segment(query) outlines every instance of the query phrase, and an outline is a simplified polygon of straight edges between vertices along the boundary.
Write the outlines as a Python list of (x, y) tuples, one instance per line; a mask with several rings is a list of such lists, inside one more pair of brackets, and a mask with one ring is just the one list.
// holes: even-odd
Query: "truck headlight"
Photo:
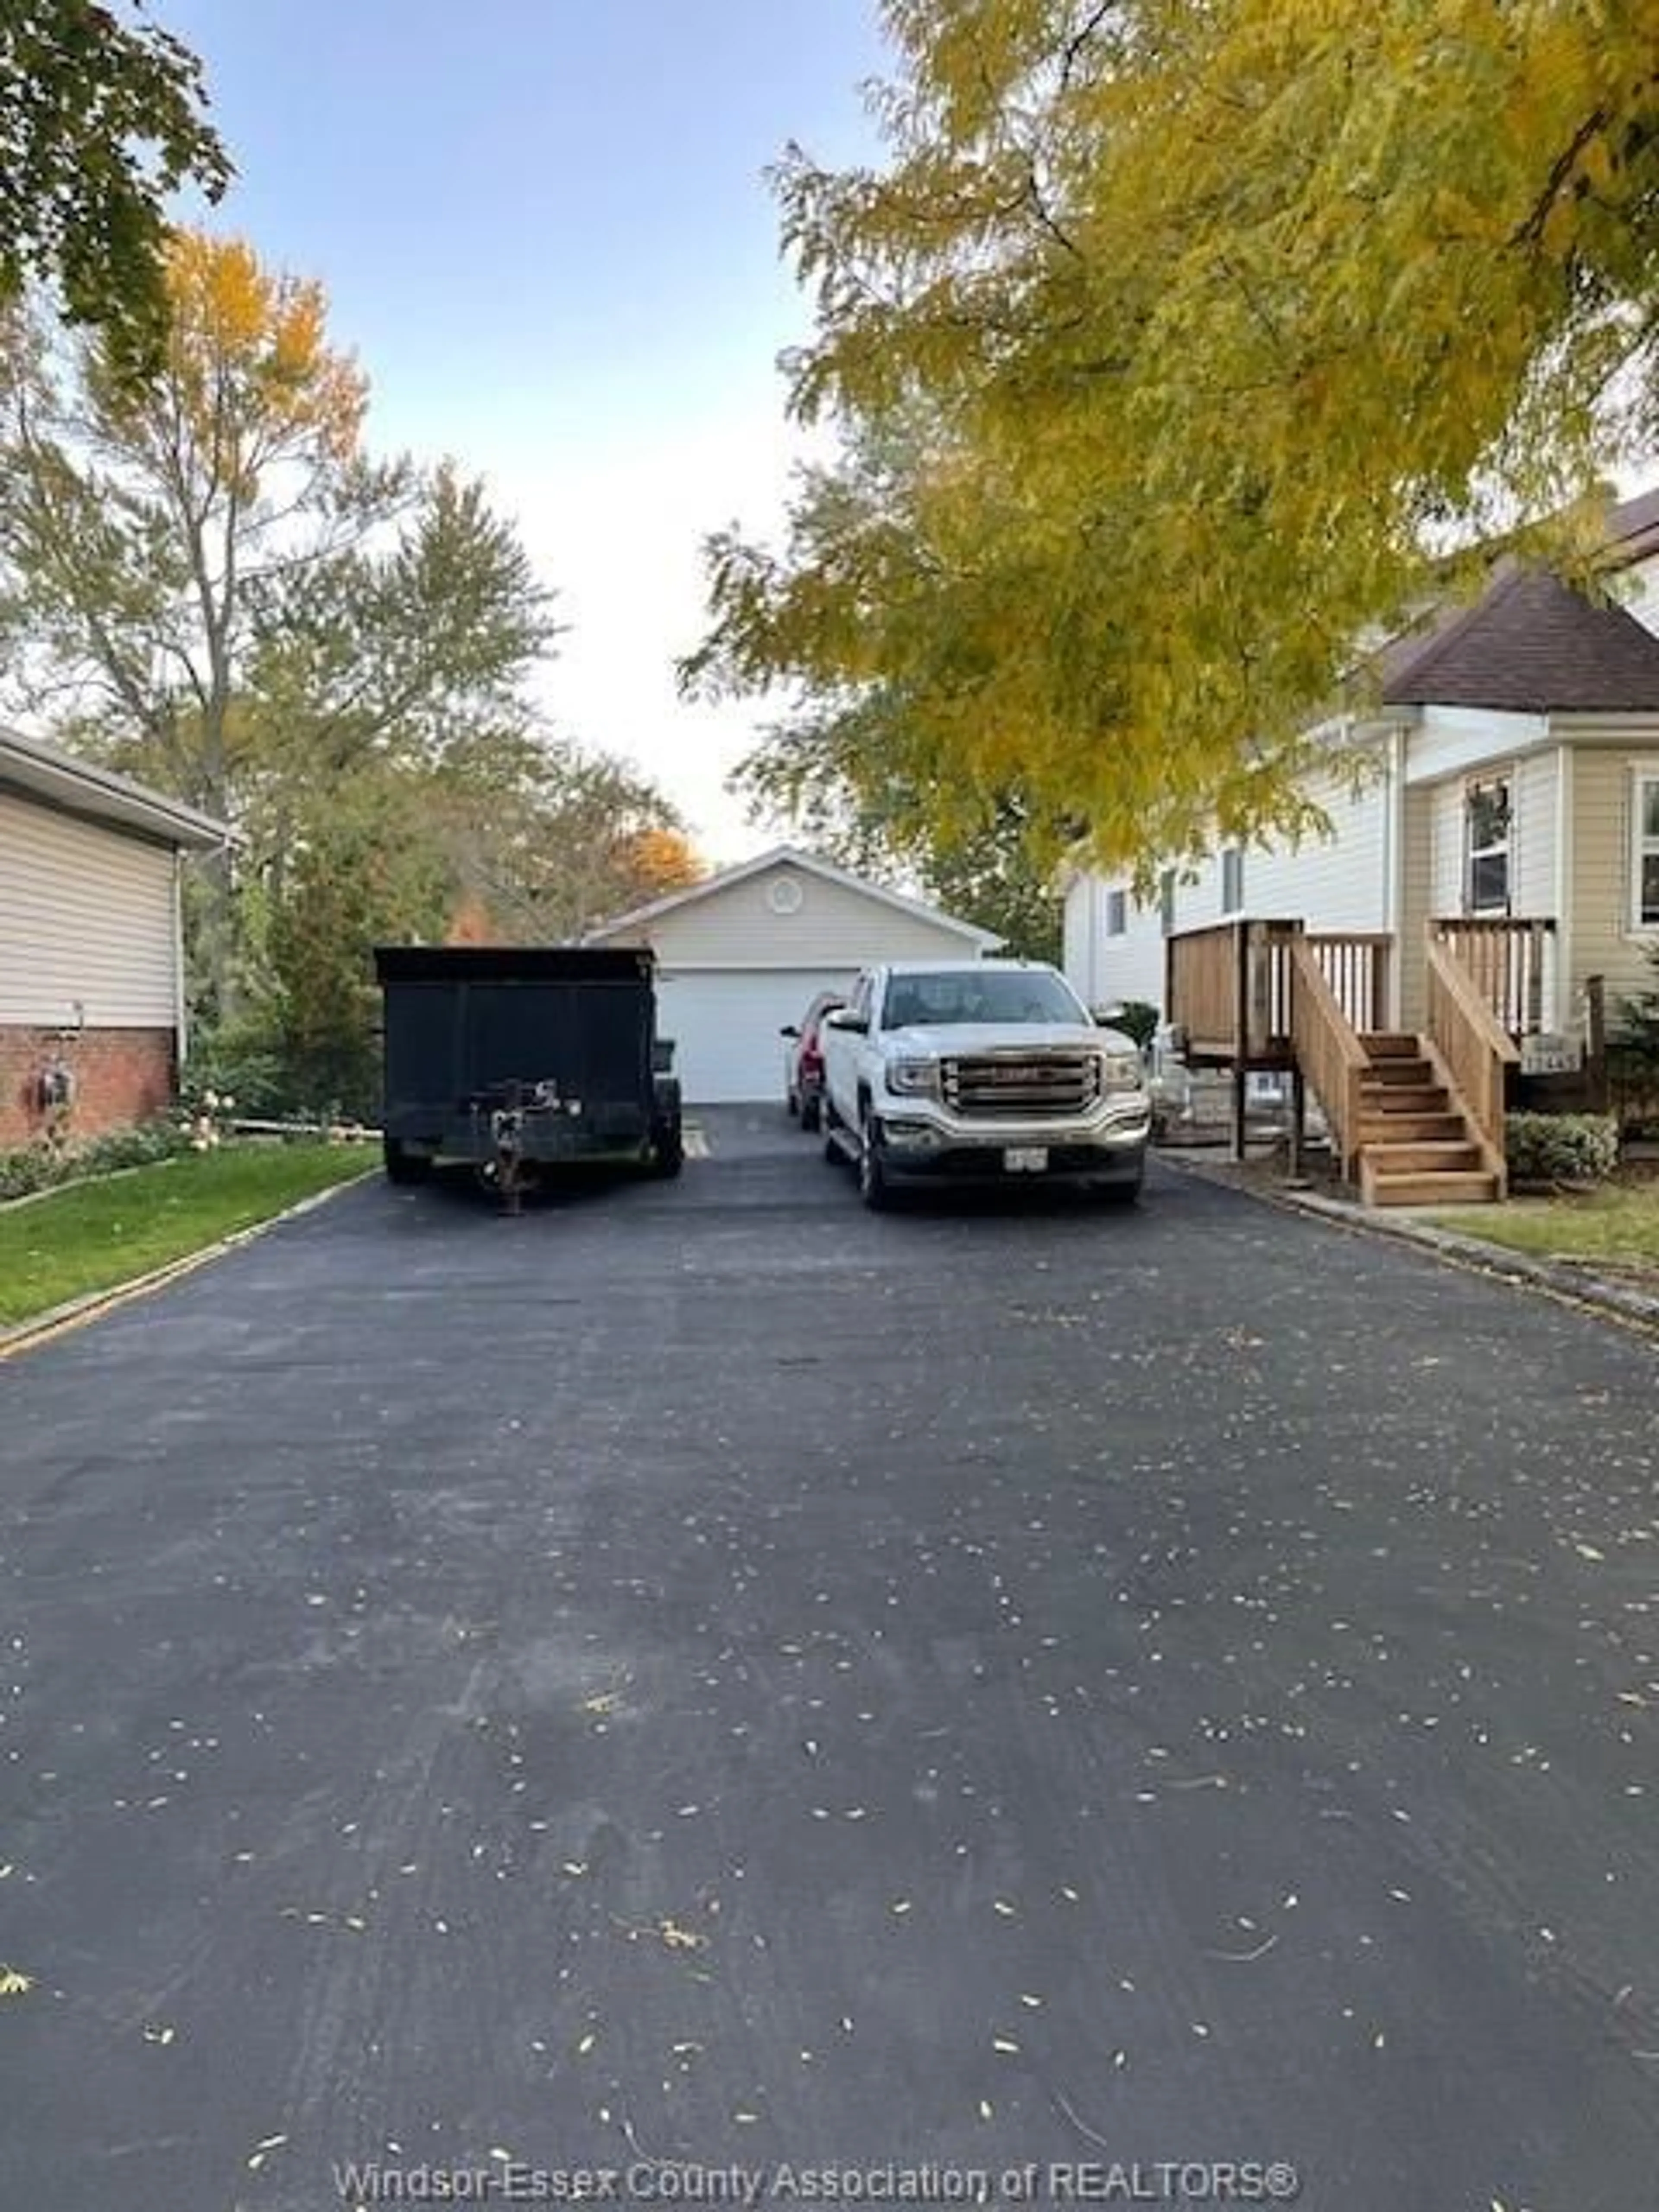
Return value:
[(1119, 1091), (1139, 1089), (1144, 1084), (1144, 1066), (1139, 1054), (1134, 1051), (1106, 1052), (1101, 1055), (1101, 1082), (1103, 1091)]
[(887, 1070), (887, 1088), (896, 1095), (936, 1096), (939, 1088), (939, 1064), (934, 1059), (905, 1058), (895, 1060)]

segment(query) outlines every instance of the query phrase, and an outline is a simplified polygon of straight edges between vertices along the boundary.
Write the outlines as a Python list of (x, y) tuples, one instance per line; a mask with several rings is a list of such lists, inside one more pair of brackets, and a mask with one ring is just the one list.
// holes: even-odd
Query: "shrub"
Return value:
[(15, 1199), (91, 1176), (125, 1168), (146, 1165), (173, 1156), (188, 1147), (188, 1134), (171, 1118), (114, 1131), (64, 1149), (40, 1143), (0, 1153), (0, 1201)]
[(210, 1090), (235, 1100), (235, 1112), (254, 1118), (283, 1118), (293, 1110), (295, 1102), (277, 1047), (266, 1024), (255, 1018), (246, 1018), (212, 1031), (204, 1030), (193, 1039), (180, 1087), (181, 1103), (193, 1108)]
[(1510, 1176), (1516, 1182), (1597, 1182), (1609, 1177), (1618, 1168), (1620, 1150), (1618, 1123), (1613, 1117), (1601, 1115), (1517, 1113), (1506, 1117), (1505, 1137)]

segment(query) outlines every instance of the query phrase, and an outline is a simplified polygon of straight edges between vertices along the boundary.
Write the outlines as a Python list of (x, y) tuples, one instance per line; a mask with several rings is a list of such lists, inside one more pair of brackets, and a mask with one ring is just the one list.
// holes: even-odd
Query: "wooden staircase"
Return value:
[(1357, 1146), (1360, 1194), (1364, 1203), (1376, 1206), (1454, 1205), (1493, 1202), (1501, 1195), (1502, 1176), (1480, 1136), (1455, 1099), (1431, 1044), (1409, 1033), (1378, 1032), (1361, 1036), (1368, 1066), (1360, 1079), (1360, 1116)]
[(1506, 1197), (1505, 1115), (1519, 1054), (1517, 1029), (1534, 1022), (1543, 997), (1543, 948), (1553, 922), (1430, 920), (1424, 941), (1422, 1035), (1389, 1030), (1395, 939), (1391, 933), (1310, 931), (1299, 919), (1243, 917), (1168, 937), (1164, 1002), (1170, 1021), (1185, 1032), (1189, 1065), (1229, 1067), (1234, 1079), (1233, 1157), (1243, 1159), (1249, 1072), (1291, 1067), (1299, 1078), (1291, 1158), (1299, 1163), (1301, 1108), (1310, 1095), (1321, 1106), (1340, 1176), (1372, 1206), (1487, 1203)]

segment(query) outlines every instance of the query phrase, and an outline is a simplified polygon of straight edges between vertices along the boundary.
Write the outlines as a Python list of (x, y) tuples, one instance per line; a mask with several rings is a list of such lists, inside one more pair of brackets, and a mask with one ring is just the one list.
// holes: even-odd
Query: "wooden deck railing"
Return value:
[(1165, 1008), (1169, 1020), (1186, 1033), (1188, 1058), (1193, 1062), (1272, 1066), (1287, 1065), (1290, 1029), (1288, 945), (1302, 927), (1296, 921), (1239, 921), (1172, 935), (1167, 941)]
[(1518, 1048), (1490, 1006), (1484, 989), (1444, 936), (1431, 924), (1426, 950), (1427, 1036), (1478, 1131), (1488, 1167), (1498, 1176), (1498, 1197), (1506, 1194), (1505, 1115), (1508, 1070), (1520, 1061)]
[(1386, 933), (1307, 933), (1301, 941), (1311, 952), (1319, 972), (1352, 1030), (1363, 1034), (1386, 1030), (1389, 1025), (1390, 967), (1393, 939)]
[(1543, 917), (1436, 917), (1429, 922), (1430, 939), (1442, 941), (1459, 962), (1501, 1028), (1514, 1038), (1539, 1033), (1544, 1027), (1547, 1011), (1555, 1018), (1550, 988), (1556, 921)]
[(1188, 1056), (1231, 1058), (1240, 1038), (1238, 924), (1171, 935), (1165, 945), (1166, 984), (1165, 1009), (1167, 1018), (1186, 1034)]
[(1193, 1061), (1271, 1067), (1291, 1064), (1295, 998), (1295, 948), (1306, 947), (1316, 973), (1352, 1030), (1362, 1032), (1384, 1029), (1389, 1018), (1390, 939), (1383, 933), (1308, 933), (1298, 921), (1251, 919), (1171, 935), (1167, 946), (1166, 1009), (1168, 1018), (1188, 1038), (1188, 1058)]
[[(1361, 1084), (1370, 1063), (1367, 1053), (1326, 969), (1328, 949), (1305, 937), (1292, 943), (1292, 1038), (1297, 1066), (1321, 1103), (1344, 1176), (1352, 1180), (1357, 1170), (1363, 1103)], [(1375, 1016), (1374, 976), (1366, 975), (1366, 1003)], [(1355, 980), (1345, 963), (1339, 970), (1344, 982)], [(1366, 1027), (1382, 1027), (1380, 1020), (1368, 1018)]]

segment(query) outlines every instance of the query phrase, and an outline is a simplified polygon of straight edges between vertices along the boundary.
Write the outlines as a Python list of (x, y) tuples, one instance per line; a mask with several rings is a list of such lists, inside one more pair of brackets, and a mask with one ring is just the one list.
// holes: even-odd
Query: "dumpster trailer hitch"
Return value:
[(536, 1181), (534, 1161), (526, 1160), (525, 1147), (527, 1121), (533, 1116), (558, 1110), (561, 1103), (555, 1085), (543, 1080), (527, 1088), (516, 1079), (502, 1085), (499, 1104), (488, 1098), (472, 1100), (471, 1109), (475, 1124), (487, 1113), (489, 1135), (489, 1156), (481, 1167), (482, 1177), (496, 1189), (503, 1214), (516, 1217), (522, 1212), (523, 1191)]

